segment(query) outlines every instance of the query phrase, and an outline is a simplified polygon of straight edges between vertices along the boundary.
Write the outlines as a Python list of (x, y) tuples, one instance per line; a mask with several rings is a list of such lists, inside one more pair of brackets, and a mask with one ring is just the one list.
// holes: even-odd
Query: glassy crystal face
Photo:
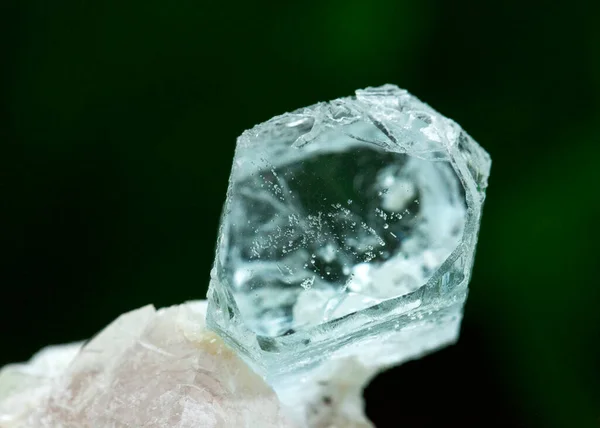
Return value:
[[(323, 103), (280, 116), (243, 133), (237, 144), (211, 282), (208, 323), (253, 359), (264, 359), (257, 364), (268, 365), (261, 352), (294, 353), (321, 340), (328, 343), (368, 328), (367, 324), (406, 315), (420, 308), (449, 306), (466, 285), (470, 271), (490, 163), (489, 156), (455, 124), (398, 87), (389, 85), (357, 91), (356, 96)], [(379, 316), (357, 324), (356, 317), (375, 311)], [(353, 328), (344, 330), (344, 320)]]
[[(314, 326), (376, 304), (382, 300), (409, 293), (424, 285), (460, 242), (466, 219), (466, 204), (460, 183), (448, 162), (425, 161), (408, 155), (390, 152), (355, 140), (342, 131), (352, 131), (343, 128), (326, 137), (344, 147), (344, 151), (328, 153), (326, 146), (317, 152), (308, 152), (306, 158), (286, 160), (263, 153), (250, 164), (250, 171), (241, 171), (232, 184), (230, 211), (225, 224), (220, 280), (230, 287), (242, 317), (253, 331), (260, 335), (277, 336), (308, 326)], [(294, 142), (286, 139), (263, 142), (272, 147), (279, 144), (291, 146)], [(355, 129), (352, 135), (369, 139), (368, 129)]]

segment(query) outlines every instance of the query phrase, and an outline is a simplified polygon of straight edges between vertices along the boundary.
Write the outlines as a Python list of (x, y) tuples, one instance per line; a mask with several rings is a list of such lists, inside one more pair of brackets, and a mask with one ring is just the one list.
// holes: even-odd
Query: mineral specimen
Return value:
[[(245, 427), (278, 428), (372, 428), (362, 411), (361, 389), (377, 371), (449, 343), (457, 338), (472, 265), (491, 158), (460, 127), (398, 87), (388, 85), (356, 91), (356, 96), (322, 103), (274, 118), (243, 133), (238, 140), (210, 284), (208, 314), (202, 301), (156, 311), (151, 305), (123, 315), (89, 342), (48, 348), (36, 355), (29, 364), (11, 365), (0, 370), (0, 428), (84, 428), (88, 427), (207, 428)], [(270, 387), (239, 356), (266, 378)], [(205, 321), (219, 336), (206, 328)]]
[(244, 132), (238, 139), (210, 283), (207, 323), (273, 384), (285, 402), (295, 399), (287, 393), (291, 378), (301, 383), (302, 372), (326, 359), (353, 358), (368, 371), (398, 363), (454, 341), (457, 337), (473, 260), (491, 161), (487, 153), (457, 125), (397, 86), (387, 85), (356, 91), (356, 95), (286, 113)]
[(191, 302), (187, 304), (156, 311), (151, 305), (122, 315), (89, 342), (48, 348), (37, 354), (30, 363), (6, 366), (0, 372), (0, 428), (197, 428), (226, 428), (239, 427), (288, 428), (295, 427), (283, 413), (279, 400), (271, 388), (242, 361), (218, 336), (206, 329), (204, 323), (206, 302)]

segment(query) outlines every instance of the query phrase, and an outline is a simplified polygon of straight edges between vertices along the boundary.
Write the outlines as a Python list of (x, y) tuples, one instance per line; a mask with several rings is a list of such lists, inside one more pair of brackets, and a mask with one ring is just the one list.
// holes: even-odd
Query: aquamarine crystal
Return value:
[(324, 359), (350, 355), (369, 365), (379, 367), (404, 361), (456, 340), (472, 266), (490, 164), (489, 155), (453, 121), (446, 118), (407, 92), (392, 85), (355, 91), (356, 95), (286, 113), (244, 132), (238, 139), (221, 225), (209, 292), (208, 324), (261, 373), (272, 378), (315, 365)]

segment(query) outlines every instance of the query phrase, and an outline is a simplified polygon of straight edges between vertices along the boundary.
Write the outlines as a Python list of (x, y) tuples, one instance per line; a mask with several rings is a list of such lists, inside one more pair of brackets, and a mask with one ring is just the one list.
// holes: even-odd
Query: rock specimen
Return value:
[(208, 325), (272, 383), (285, 402), (294, 401), (295, 395), (286, 393), (288, 386), (306, 377), (303, 373), (324, 362), (352, 359), (369, 371), (396, 364), (452, 342), (457, 338), (473, 260), (490, 164), (489, 155), (457, 125), (397, 86), (387, 85), (356, 91), (356, 95), (286, 113), (244, 132), (238, 139), (221, 226), (209, 293)]
[(47, 348), (36, 355), (29, 363), (5, 366), (0, 372), (0, 428), (215, 428), (246, 427), (277, 428), (293, 426), (283, 414), (279, 401), (273, 390), (212, 332), (207, 330), (204, 323), (206, 302), (194, 302), (157, 311), (150, 305), (121, 316), (85, 345), (77, 344)]
[(49, 348), (36, 355), (29, 364), (8, 366), (0, 371), (0, 428), (88, 428), (97, 427), (208, 428), (227, 427), (366, 428), (373, 427), (363, 414), (362, 389), (377, 371), (453, 342), (457, 337), (473, 261), (491, 158), (459, 126), (403, 90), (389, 85), (357, 91), (355, 96), (322, 103), (276, 117), (243, 133), (238, 140), (210, 283), (208, 314), (202, 301), (156, 311), (151, 305), (121, 316), (88, 343)]

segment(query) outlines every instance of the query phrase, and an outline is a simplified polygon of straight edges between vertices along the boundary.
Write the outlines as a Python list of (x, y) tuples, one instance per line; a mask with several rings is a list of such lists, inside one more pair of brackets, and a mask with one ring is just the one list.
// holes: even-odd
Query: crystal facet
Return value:
[(208, 325), (217, 331), (257, 369), (270, 378), (319, 362), (326, 355), (354, 356), (373, 366), (397, 363), (456, 340), (467, 289), (491, 161), (487, 153), (456, 124), (395, 85), (355, 91), (357, 95), (311, 106), (278, 116), (243, 133), (238, 139), (221, 226), (209, 293)]

